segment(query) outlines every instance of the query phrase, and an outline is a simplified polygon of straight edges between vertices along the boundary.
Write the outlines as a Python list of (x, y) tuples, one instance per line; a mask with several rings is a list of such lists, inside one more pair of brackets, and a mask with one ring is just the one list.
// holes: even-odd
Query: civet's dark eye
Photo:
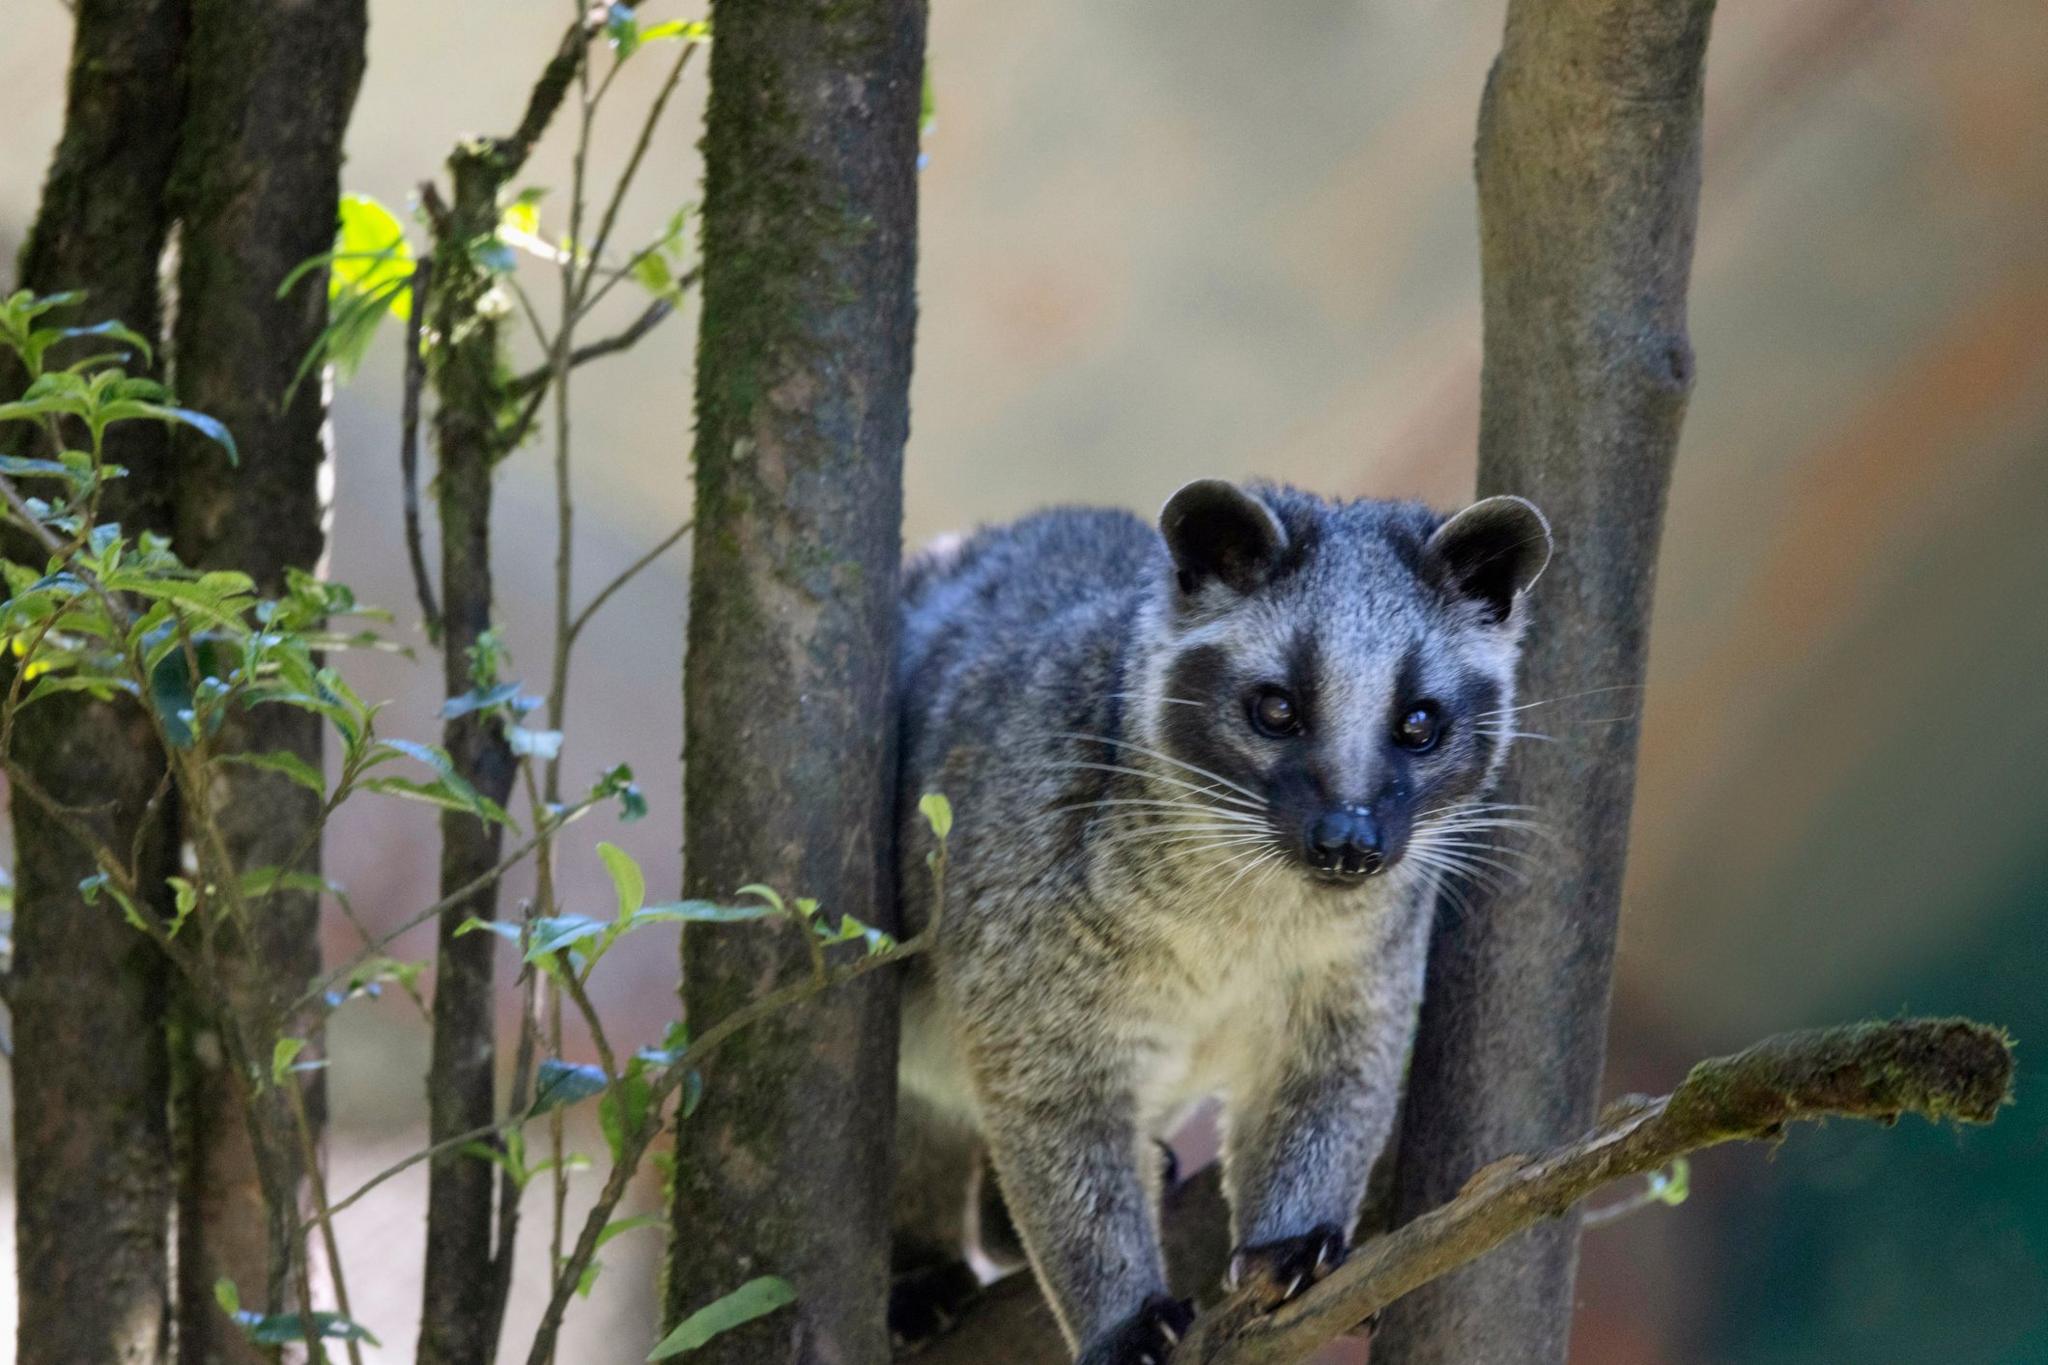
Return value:
[(1428, 752), (1439, 742), (1443, 728), (1439, 712), (1434, 703), (1424, 702), (1415, 705), (1404, 714), (1394, 727), (1394, 739), (1401, 747), (1416, 753)]
[(1250, 720), (1253, 728), (1263, 735), (1276, 738), (1290, 736), (1299, 732), (1302, 723), (1299, 708), (1291, 696), (1280, 688), (1262, 688), (1252, 696), (1249, 707)]

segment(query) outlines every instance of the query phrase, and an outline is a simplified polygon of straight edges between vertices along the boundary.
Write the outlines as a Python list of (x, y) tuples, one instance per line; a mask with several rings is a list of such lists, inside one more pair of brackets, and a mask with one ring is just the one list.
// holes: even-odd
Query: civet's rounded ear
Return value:
[(1552, 537), (1547, 519), (1533, 503), (1517, 496), (1497, 496), (1484, 499), (1453, 515), (1429, 538), (1424, 557), (1452, 590), (1483, 603), (1494, 622), (1506, 621), (1517, 596), (1528, 589), (1544, 570), (1552, 553)]
[(1177, 570), (1180, 591), (1191, 594), (1213, 580), (1239, 593), (1251, 592), (1268, 579), (1287, 543), (1286, 532), (1268, 505), (1226, 480), (1204, 479), (1186, 484), (1169, 499), (1160, 513), (1159, 527)]

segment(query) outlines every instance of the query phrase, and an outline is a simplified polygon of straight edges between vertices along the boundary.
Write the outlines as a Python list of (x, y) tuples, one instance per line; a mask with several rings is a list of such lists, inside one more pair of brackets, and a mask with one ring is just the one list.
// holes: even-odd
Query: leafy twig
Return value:
[(498, 881), (546, 839), (595, 803), (587, 800), (571, 806), (552, 818), (492, 867), (366, 944), (358, 953), (323, 976), (294, 1002), (287, 1013), (293, 1013), (318, 999), (402, 935), (432, 920), (465, 898)]
[(822, 978), (809, 977), (758, 997), (714, 1024), (657, 1074), (642, 1123), (622, 1137), (620, 1149), (603, 1191), (590, 1211), (573, 1250), (563, 1258), (528, 1358), (528, 1365), (543, 1365), (550, 1359), (567, 1305), (596, 1251), (598, 1242), (647, 1148), (661, 1127), (663, 1105), (704, 1061), (739, 1032), (762, 1019), (810, 999), (821, 992), (927, 951), (936, 937), (937, 918), (913, 939), (845, 964)]

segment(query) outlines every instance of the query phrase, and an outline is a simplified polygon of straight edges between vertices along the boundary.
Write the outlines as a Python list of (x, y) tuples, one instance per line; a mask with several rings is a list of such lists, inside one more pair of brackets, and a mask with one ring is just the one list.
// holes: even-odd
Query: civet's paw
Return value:
[(1076, 1365), (1165, 1365), (1195, 1316), (1190, 1302), (1159, 1295), (1149, 1300), (1144, 1307), (1106, 1335), (1091, 1343), (1081, 1356)]
[(1278, 1308), (1341, 1265), (1349, 1252), (1343, 1230), (1333, 1224), (1323, 1224), (1302, 1235), (1237, 1249), (1232, 1255), (1226, 1285), (1231, 1289), (1249, 1288), (1269, 1311)]

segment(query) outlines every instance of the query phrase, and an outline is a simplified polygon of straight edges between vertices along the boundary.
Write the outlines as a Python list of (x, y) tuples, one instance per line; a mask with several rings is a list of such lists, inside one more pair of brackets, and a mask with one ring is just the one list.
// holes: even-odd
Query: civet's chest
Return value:
[(1342, 906), (1287, 906), (1267, 906), (1270, 916), (1262, 927), (1240, 923), (1234, 932), (1189, 932), (1172, 947), (1172, 970), (1161, 970), (1156, 989), (1131, 997), (1128, 1038), (1141, 1061), (1137, 1085), (1140, 1112), (1147, 1126), (1157, 1130), (1172, 1126), (1190, 1107), (1214, 1095), (1229, 1100), (1269, 1080), (1302, 1045), (1302, 1021), (1327, 1009), (1332, 997), (1372, 991), (1382, 967), (1374, 955), (1384, 906)]

